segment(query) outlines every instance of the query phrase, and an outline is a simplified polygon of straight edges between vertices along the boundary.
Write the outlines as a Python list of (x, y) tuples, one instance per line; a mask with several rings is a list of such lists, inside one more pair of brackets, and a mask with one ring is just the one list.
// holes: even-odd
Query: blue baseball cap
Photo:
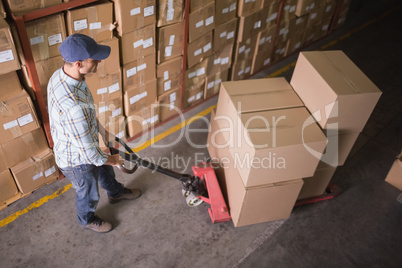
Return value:
[(61, 55), (66, 62), (71, 62), (82, 61), (90, 58), (94, 60), (104, 60), (110, 55), (111, 49), (109, 46), (97, 44), (95, 40), (90, 37), (86, 35), (76, 33), (67, 37), (62, 43), (59, 47), (59, 51)]

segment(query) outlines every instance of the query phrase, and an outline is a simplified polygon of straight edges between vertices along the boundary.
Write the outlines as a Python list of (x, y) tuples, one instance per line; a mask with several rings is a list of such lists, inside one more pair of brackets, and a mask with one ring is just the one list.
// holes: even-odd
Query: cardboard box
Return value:
[(0, 74), (4, 74), (20, 69), (20, 64), (17, 52), (11, 31), (10, 27), (4, 19), (0, 17)]
[(218, 93), (219, 93), (220, 86), (222, 82), (228, 81), (229, 71), (228, 69), (218, 72), (214, 73), (208, 76), (206, 81), (205, 96), (204, 98), (206, 99)]
[(190, 0), (190, 7), (189, 9), (190, 13), (197, 11), (214, 2), (216, 1), (214, 0)]
[(264, 30), (259, 33), (258, 36), (256, 43), (256, 50), (255, 54), (256, 54), (262, 51), (270, 51), (272, 52), (274, 44), (276, 33), (277, 27), (275, 26), (271, 26)]
[(100, 42), (99, 43), (103, 45), (106, 45), (111, 47), (111, 52), (108, 58), (107, 58), (99, 63), (98, 63), (96, 75), (100, 77), (103, 77), (109, 74), (113, 74), (117, 72), (120, 68), (120, 61), (119, 54), (120, 56), (119, 40), (114, 37), (111, 39)]
[(264, 69), (268, 67), (272, 63), (272, 59), (273, 47), (269, 42), (267, 46), (268, 49), (263, 50), (259, 50), (255, 55), (253, 59), (252, 64), (251, 74), (255, 74)]
[(323, 161), (328, 164), (332, 166), (342, 166), (346, 161), (352, 148), (356, 141), (360, 133), (359, 132), (355, 133), (356, 132), (346, 133), (340, 132), (336, 130), (324, 130), (328, 141), (327, 147), (325, 152), (322, 157), (321, 161)]
[(385, 179), (385, 181), (389, 183), (400, 190), (402, 190), (402, 158), (400, 154), (399, 156), (394, 162), (392, 166)]
[(123, 66), (123, 90), (125, 91), (130, 88), (134, 88), (143, 85), (148, 82), (156, 78), (156, 54), (151, 54), (144, 57), (135, 60)]
[(238, 5), (237, 14), (239, 17), (246, 16), (261, 10), (263, 5), (264, 0), (238, 0)]
[(77, 33), (88, 35), (98, 42), (105, 40), (111, 39), (113, 36), (113, 30), (115, 27), (113, 23), (113, 4), (110, 2), (103, 2), (91, 6), (74, 9), (67, 10), (66, 15), (66, 23), (69, 36), (70, 35)]
[(117, 120), (117, 118), (122, 117), (124, 117), (123, 112), (123, 97), (121, 94), (107, 101), (102, 101), (100, 102), (96, 105), (97, 111), (96, 110), (97, 117), (99, 121), (102, 125), (106, 127), (109, 123), (109, 122)]
[(215, 52), (210, 56), (209, 57), (207, 73), (208, 75), (223, 71), (224, 70), (228, 70), (231, 66), (232, 61), (233, 47), (232, 45), (227, 45), (229, 46), (224, 47), (220, 50)]
[(117, 24), (116, 30), (118, 35), (122, 36), (130, 32), (135, 31), (146, 26), (151, 25), (155, 28), (156, 16), (156, 0), (112, 0), (114, 4), (115, 19)]
[(28, 94), (24, 89), (17, 94), (10, 97), (4, 100), (2, 100), (1, 104), (3, 108), (0, 112), (0, 126), (1, 143), (5, 143), (21, 136), (26, 133), (28, 133), (40, 127), (40, 125), (32, 102)]
[(169, 91), (178, 90), (176, 89), (181, 89), (182, 79), (183, 59), (181, 56), (176, 58), (162, 63), (157, 65), (156, 69), (157, 83), (157, 93), (158, 97), (163, 94)]
[(194, 41), (193, 42), (188, 44), (187, 49), (187, 68), (191, 68), (192, 67), (196, 64), (200, 62), (205, 58), (211, 55), (213, 50), (213, 36), (212, 32), (210, 32), (205, 35)]
[(184, 87), (186, 88), (195, 85), (201, 81), (205, 80), (206, 76), (207, 78), (208, 66), (209, 58), (205, 58), (204, 60), (185, 71), (185, 82)]
[(1, 149), (7, 157), (3, 159), (7, 168), (9, 168), (49, 148), (44, 132), (41, 128), (37, 128), (31, 132), (24, 134), (17, 138), (7, 142), (0, 145)]
[(208, 5), (204, 6), (203, 8), (193, 12), (189, 14), (189, 23), (188, 38), (189, 36), (188, 42), (190, 43), (199, 38), (205, 34), (211, 31), (215, 28), (215, 3), (213, 2)]
[(8, 168), (3, 170), (0, 170), (0, 202), (3, 202), (13, 197), (19, 193), (19, 192), (12, 176)]
[(213, 43), (214, 52), (218, 51), (225, 47), (231, 45), (232, 47), (235, 43), (235, 39), (237, 30), (237, 24), (238, 20), (239, 19), (235, 18), (227, 22), (217, 26), (216, 27), (214, 31), (214, 45)]
[(290, 83), (322, 128), (326, 129), (335, 128), (345, 133), (356, 132), (361, 132), (365, 125), (381, 94), (381, 92), (369, 78), (341, 51), (315, 51), (311, 52), (300, 52)]
[[(283, 19), (289, 20), (296, 15), (295, 14), (295, 13), (298, 0), (286, 0), (284, 6), (282, 15), (283, 17)], [(268, 2), (270, 1), (265, 1)]]
[[(277, 25), (278, 15), (280, 8), (281, 1), (267, 1), (265, 0), (264, 3), (263, 7), (264, 9), (264, 13), (266, 13), (265, 23), (265, 27), (270, 27), (276, 25)], [(294, 8), (291, 3), (289, 4), (284, 6), (283, 17), (282, 19), (286, 19), (287, 14), (290, 14)], [(285, 9), (288, 5), (288, 12), (285, 11)], [(294, 10), (293, 13), (294, 15)]]
[[(281, 78), (270, 78), (246, 81), (230, 82), (221, 83), (216, 115), (223, 121), (219, 124), (231, 133), (229, 150), (233, 157), (239, 164), (238, 170), (246, 187), (312, 176), (327, 143), (326, 137), (297, 96), (285, 79)], [(244, 93), (244, 88), (248, 89)]]
[(65, 38), (67, 37), (65, 23), (63, 13), (58, 14), (31, 21), (26, 23), (26, 29), (31, 48), (34, 61), (42, 60), (53, 57), (60, 56), (58, 48)]
[(158, 28), (158, 35), (157, 56), (157, 63), (161, 63), (168, 60), (184, 55), (184, 23), (178, 23), (174, 24), (160, 28)]
[(155, 25), (152, 24), (136, 30), (132, 32), (122, 35), (120, 39), (121, 50), (120, 51), (120, 61), (123, 65), (133, 61), (139, 58), (155, 53)]
[(56, 165), (54, 156), (51, 150), (48, 149), (16, 165), (11, 168), (11, 172), (17, 184), (20, 191), (25, 194), (30, 193), (39, 188), (57, 179), (58, 175), (58, 170)]
[(337, 166), (333, 167), (322, 162), (321, 161), (318, 165), (316, 170), (313, 176), (308, 178), (303, 178), (304, 183), (299, 194), (297, 198), (298, 200), (310, 198), (319, 196), (323, 195), (336, 170)]
[(183, 96), (183, 109), (186, 109), (194, 105), (199, 103), (204, 100), (205, 83), (205, 79), (198, 82), (198, 83), (187, 88), (185, 88)]
[(6, 0), (6, 2), (10, 9), (13, 14), (17, 15), (21, 15), (32, 11), (41, 9), (62, 3), (62, 0), (43, 0), (39, 1), (25, 0), (21, 0), (17, 1), (13, 0)]
[(137, 136), (139, 134), (145, 132), (158, 123), (159, 123), (159, 107), (157, 103), (153, 103), (148, 106), (144, 107), (139, 111), (138, 111), (127, 117), (127, 124), (128, 136), (131, 137)]
[(235, 81), (243, 80), (247, 78), (251, 75), (252, 63), (253, 65), (253, 60), (252, 58), (250, 59), (246, 59), (236, 62), (233, 63), (231, 68), (230, 79), (230, 80)]
[(0, 82), (1, 80), (0, 87), (0, 100), (6, 99), (9, 97), (18, 93), (22, 90), (22, 87), (18, 76), (16, 71), (12, 71), (8, 73), (3, 75), (0, 75)]
[(218, 131), (221, 127), (211, 113), (211, 124), (207, 142), (210, 155), (214, 163), (215, 171), (225, 197), (227, 198), (229, 209), (235, 227), (283, 219), (285, 219), (289, 217), (301, 188), (303, 184), (303, 180), (299, 179), (276, 183), (271, 183), (259, 185), (252, 187), (246, 187), (235, 165), (235, 162), (229, 152), (227, 147), (222, 148), (215, 151), (214, 141), (219, 144), (223, 144), (227, 143), (223, 133)]
[(99, 143), (99, 147), (103, 150), (104, 150), (108, 149), (109, 141), (113, 144), (115, 143), (114, 138), (115, 137), (117, 137), (121, 139), (126, 139), (126, 124), (125, 117), (123, 116), (120, 116), (116, 117), (110, 117), (110, 118), (107, 123), (101, 123), (107, 131), (111, 133), (113, 136), (108, 138), (110, 139), (108, 140), (106, 142), (100, 132), (98, 136)]
[(122, 81), (120, 69), (117, 69), (115, 74), (107, 75), (103, 77), (99, 77), (95, 74), (90, 74), (86, 75), (86, 82), (91, 93), (95, 104), (97, 105), (101, 102), (107, 102), (118, 97), (121, 97), (122, 93)]
[(254, 57), (257, 46), (257, 42), (259, 35), (258, 31), (257, 33), (250, 36), (245, 39), (244, 38), (242, 42), (236, 42), (234, 49), (233, 58), (234, 58), (234, 62), (239, 62), (245, 60), (251, 59)]
[(241, 42), (245, 40), (249, 37), (253, 35), (255, 35), (260, 31), (266, 28), (266, 24), (265, 26), (267, 16), (266, 9), (262, 9), (245, 17), (240, 17), (239, 20), (237, 39), (237, 42)]
[(133, 114), (139, 112), (143, 109), (149, 106), (157, 101), (157, 97), (156, 78), (148, 82), (135, 88), (127, 89), (124, 93), (124, 105), (125, 115), (128, 117)]
[(216, 25), (220, 25), (232, 20), (232, 19), (236, 18), (237, 10), (237, 0), (219, 0), (215, 1), (215, 8), (216, 12), (215, 21)]
[(161, 122), (162, 122), (174, 116), (177, 116), (182, 114), (181, 109), (180, 111), (181, 99), (181, 89), (175, 89), (158, 96), (159, 112), (159, 117)]
[(183, 22), (184, 14), (184, 4), (183, 0), (159, 0), (158, 7), (159, 11), (157, 14), (157, 27), (160, 27), (176, 23)]
[(315, 0), (298, 0), (296, 7), (295, 14), (295, 15), (300, 17), (301, 16), (308, 14), (315, 6)]

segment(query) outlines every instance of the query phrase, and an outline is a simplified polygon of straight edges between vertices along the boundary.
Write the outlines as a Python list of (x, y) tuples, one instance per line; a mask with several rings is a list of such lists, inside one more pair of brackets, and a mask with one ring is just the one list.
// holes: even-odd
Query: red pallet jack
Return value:
[(325, 192), (323, 195), (315, 197), (299, 200), (296, 202), (295, 206), (299, 206), (301, 205), (317, 203), (323, 201), (332, 199), (336, 197), (341, 194), (342, 190), (340, 187), (334, 184), (332, 184), (327, 187)]
[(182, 192), (186, 199), (187, 205), (191, 207), (199, 205), (204, 202), (210, 204), (208, 211), (213, 223), (225, 222), (231, 220), (229, 213), (213, 168), (207, 162), (199, 166), (193, 166), (192, 168), (194, 175), (177, 173), (177, 172), (164, 168), (146, 160), (142, 159), (136, 154), (120, 139), (116, 137), (115, 140), (123, 146), (126, 151), (126, 153), (110, 146), (109, 149), (112, 154), (118, 154), (125, 160), (135, 165), (131, 168), (127, 168), (124, 164), (118, 168), (123, 172), (128, 174), (132, 174), (141, 166), (163, 174), (179, 180), (182, 184)]

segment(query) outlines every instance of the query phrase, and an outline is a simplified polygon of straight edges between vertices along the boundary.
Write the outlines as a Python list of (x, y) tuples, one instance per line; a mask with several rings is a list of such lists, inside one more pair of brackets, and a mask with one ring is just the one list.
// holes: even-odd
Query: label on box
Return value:
[(170, 57), (172, 54), (172, 46), (168, 46), (166, 47), (165, 48), (165, 55), (166, 57)]
[(107, 93), (108, 90), (107, 87), (103, 87), (105, 88), (101, 88), (97, 90), (97, 95), (101, 95)]
[(152, 46), (153, 44), (153, 37), (150, 38), (143, 41), (143, 47), (144, 49)]
[(176, 92), (175, 92), (171, 94), (170, 94), (169, 98), (171, 103), (175, 101), (176, 99)]
[(37, 174), (32, 177), (33, 181), (34, 181), (42, 177), (43, 177), (43, 172), (41, 172)]
[(168, 80), (169, 78), (169, 71), (164, 71), (164, 80)]
[(198, 22), (197, 22), (195, 26), (197, 28), (202, 27), (204, 25), (204, 21), (202, 20)]
[(168, 0), (168, 9), (174, 9), (173, 4), (173, 0)]
[(146, 69), (147, 66), (146, 63), (144, 63), (140, 65), (137, 67), (138, 72), (142, 71), (142, 70)]
[(56, 170), (55, 166), (52, 166), (52, 167), (46, 170), (45, 169), (44, 175), (45, 173), (45, 177), (48, 177), (56, 172)]
[(214, 65), (221, 64), (221, 58), (219, 58), (217, 59), (214, 60)]
[(124, 136), (124, 131), (122, 131), (117, 134), (115, 135), (119, 138), (123, 138)]
[(44, 41), (44, 37), (42, 36), (38, 36), (30, 39), (30, 44), (33, 45), (40, 44), (38, 43), (43, 43)]
[(197, 56), (201, 54), (202, 53), (202, 49), (201, 48), (199, 49), (194, 52), (194, 56)]
[(174, 9), (170, 9), (170, 8), (167, 10), (166, 21), (170, 21), (173, 20), (174, 16), (175, 9), (174, 11)]
[(150, 6), (145, 8), (144, 9), (144, 17), (146, 17), (150, 16), (154, 14), (154, 6)]
[(275, 20), (277, 17), (277, 13), (275, 13), (271, 14), (266, 20), (266, 23), (270, 23), (268, 22)]
[(311, 19), (315, 19), (317, 17), (317, 13), (312, 13), (310, 17)]
[(269, 58), (264, 61), (264, 66), (269, 64), (271, 59)]
[(171, 102), (170, 105), (169, 109), (170, 107), (170, 111), (173, 111), (171, 110), (175, 109), (175, 107), (174, 102)]
[(227, 39), (235, 38), (234, 37), (234, 31), (232, 31), (227, 34)]
[(142, 46), (144, 42), (143, 39), (141, 39), (133, 43), (135, 49), (136, 48)]
[(251, 71), (251, 67), (249, 66), (245, 68), (245, 73), (249, 73)]
[(119, 91), (120, 88), (119, 83), (120, 82), (118, 82), (110, 86), (109, 87), (109, 94), (111, 94), (115, 92)]
[(85, 29), (87, 29), (88, 28), (87, 19), (81, 19), (83, 20), (78, 20), (73, 22), (74, 27), (74, 31), (79, 31)]
[(195, 72), (191, 72), (188, 74), (188, 78), (191, 79), (196, 76), (196, 72), (194, 71)]
[(332, 6), (327, 6), (325, 10), (325, 11), (327, 14), (330, 10), (331, 12)]
[(102, 25), (102, 23), (100, 22), (93, 22), (95, 23), (90, 23), (89, 28), (90, 30), (101, 29)]
[(214, 22), (214, 16), (212, 16), (208, 18), (205, 20), (205, 25), (208, 26)]
[(329, 27), (329, 25), (327, 24), (322, 26), (322, 31), (327, 31)]
[(136, 95), (130, 98), (130, 105), (131, 105), (137, 102), (141, 99), (147, 96), (147, 91), (143, 91), (145, 92)]
[(170, 90), (171, 88), (171, 80), (167, 80), (169, 81), (164, 82), (164, 91)]
[(13, 121), (3, 124), (3, 127), (5, 130), (18, 126), (18, 122), (17, 120), (13, 120)]
[(232, 3), (234, 4), (231, 4), (229, 10), (231, 11), (229, 12), (236, 10), (236, 3)]
[(21, 127), (30, 123), (34, 121), (32, 116), (30, 112), (29, 114), (23, 116), (17, 119), (19, 124)]
[(222, 79), (220, 78), (216, 80), (215, 83), (217, 85), (221, 83), (222, 83)]
[(225, 14), (229, 12), (229, 7), (225, 8), (222, 9), (222, 14)]
[(99, 114), (101, 114), (107, 112), (109, 110), (108, 107), (109, 106), (101, 106), (103, 107), (99, 107), (98, 111), (99, 109)]
[(213, 80), (212, 82), (208, 83), (207, 88), (208, 89), (210, 89), (214, 87), (215, 83)]
[(112, 117), (115, 117), (121, 115), (122, 111), (122, 108), (118, 108), (112, 111)]
[(138, 68), (134, 67), (126, 71), (126, 74), (127, 78), (128, 78), (136, 74), (137, 73), (137, 69)]
[(197, 69), (196, 72), (197, 77), (205, 74), (205, 67), (204, 67)]
[(291, 7), (290, 5), (289, 12), (294, 13), (296, 9), (296, 5), (292, 5)]
[(13, 49), (8, 49), (10, 50), (1, 51), (0, 54), (0, 63), (1, 63), (14, 60), (14, 56), (12, 50)]
[(174, 44), (175, 39), (175, 35), (171, 35), (169, 39), (169, 46), (173, 46)]
[(59, 34), (52, 35), (48, 37), (48, 41), (50, 47), (51, 46), (61, 43), (62, 43), (63, 39), (62, 41), (62, 35), (61, 33), (57, 33)]
[(240, 54), (244, 52), (245, 50), (245, 45), (244, 45), (240, 47), (238, 51), (238, 54)]
[(137, 15), (141, 13), (141, 8), (139, 7), (135, 8), (130, 10), (130, 15), (132, 16)]
[(245, 51), (245, 54), (249, 54), (251, 50), (251, 48), (247, 48)]
[(227, 36), (227, 32), (225, 31), (221, 33), (219, 37), (222, 38)]
[(244, 74), (244, 69), (243, 69), (238, 72), (238, 76), (240, 76)]
[(229, 57), (224, 57), (226, 58), (222, 58), (221, 61), (221, 65), (228, 64), (229, 62)]
[(255, 29), (262, 27), (261, 26), (261, 20), (260, 20), (256, 22), (255, 21), (254, 28)]
[(211, 43), (207, 43), (209, 44), (206, 44), (203, 48), (204, 53), (208, 51), (212, 48), (212, 44)]
[(200, 98), (203, 96), (203, 92), (200, 92), (196, 94), (196, 100), (202, 99)]
[(192, 96), (188, 98), (188, 103), (190, 103), (194, 101), (195, 100), (195, 96)]
[(158, 115), (156, 115), (143, 121), (143, 125), (150, 124), (152, 124), (158, 121)]
[(300, 40), (299, 43), (298, 41), (294, 47), (296, 49), (300, 48), (301, 44)]

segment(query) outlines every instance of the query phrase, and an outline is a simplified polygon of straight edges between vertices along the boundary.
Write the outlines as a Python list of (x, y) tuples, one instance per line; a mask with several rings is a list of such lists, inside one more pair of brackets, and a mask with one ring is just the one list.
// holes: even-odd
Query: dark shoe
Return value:
[(109, 201), (111, 204), (119, 202), (123, 200), (132, 200), (136, 199), (141, 196), (141, 191), (138, 189), (133, 189), (123, 188), (123, 192), (121, 196), (115, 198), (108, 196)]
[(84, 227), (98, 233), (104, 233), (108, 232), (112, 230), (112, 225), (108, 222), (105, 221), (98, 217), (99, 216), (94, 215), (90, 223), (89, 223)]

